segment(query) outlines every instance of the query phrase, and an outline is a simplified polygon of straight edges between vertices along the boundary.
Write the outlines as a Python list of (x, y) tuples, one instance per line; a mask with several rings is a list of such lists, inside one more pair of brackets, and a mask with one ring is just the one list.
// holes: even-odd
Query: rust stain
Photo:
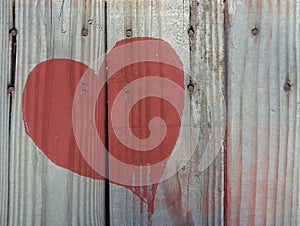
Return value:
[(50, 7), (51, 5), (51, 0), (45, 0), (45, 7)]
[[(267, 12), (272, 13), (273, 1), (271, 0), (266, 1), (262, 0), (257, 0), (256, 3), (256, 5), (254, 6), (252, 1), (247, 1), (247, 9), (249, 13), (257, 11), (259, 13), (261, 13), (264, 9)], [(277, 1), (277, 12), (275, 13), (279, 13), (280, 9), (280, 1)], [(287, 10), (289, 10), (288, 8)], [(288, 6), (288, 3), (287, 4)]]
[(268, 1), (269, 7), (270, 8), (272, 8), (272, 0), (270, 0)]
[(161, 182), (162, 189), (164, 194), (164, 199), (167, 209), (167, 211), (172, 220), (174, 225), (184, 225), (193, 226), (194, 224), (191, 211), (186, 210), (183, 206), (182, 201), (182, 194), (180, 182), (179, 178), (179, 174), (178, 173), (173, 176), (167, 180), (163, 182)]
[(195, 11), (197, 10), (197, 1), (195, 0), (193, 0), (191, 5), (192, 11), (196, 12)]
[(262, 0), (258, 0), (260, 1), (257, 1), (257, 8), (260, 12), (262, 10), (263, 6)]
[(277, 1), (277, 11), (279, 14), (280, 10), (280, 1)]
[(286, 6), (286, 13), (289, 14), (290, 8), (290, 1), (287, 1)]
[[(226, 177), (231, 179), (227, 180), (226, 181), (226, 196), (225, 194), (226, 200), (225, 206), (226, 214), (226, 225), (238, 225), (240, 224), (240, 220), (239, 215), (240, 217), (241, 189), (241, 168), (240, 164), (242, 160), (241, 156), (241, 152), (235, 152), (238, 154), (234, 156), (235, 158), (233, 162), (232, 157), (233, 156), (227, 156)], [(230, 134), (231, 129), (229, 123), (227, 123), (227, 131), (226, 135), (227, 145), (226, 150), (230, 149), (230, 143), (231, 132)]]
[(78, 1), (74, 0), (76, 1), (72, 1), (73, 8), (78, 8)]
[[(189, 187), (197, 186), (196, 183), (199, 185), (199, 180), (196, 182), (190, 179), (186, 180), (189, 176), (193, 177), (192, 173), (197, 171), (197, 168), (199, 161), (198, 157), (199, 153), (195, 152), (191, 159), (188, 163), (184, 168), (185, 172), (179, 171), (177, 174), (165, 181), (161, 182), (160, 186), (161, 186), (163, 193), (167, 211), (169, 215), (172, 220), (174, 225), (196, 225), (193, 219), (192, 212), (186, 204), (186, 199), (185, 195), (189, 196), (189, 190), (186, 195), (183, 190)], [(201, 215), (214, 215), (216, 210), (215, 208), (214, 202), (210, 202), (210, 200), (215, 200), (219, 195), (214, 192), (209, 193), (209, 189), (216, 189), (214, 188), (209, 188), (208, 185), (210, 180), (212, 179), (211, 174), (211, 170), (214, 171), (215, 170), (213, 166), (211, 166), (210, 170), (203, 172), (201, 176), (201, 182), (203, 190), (197, 191), (197, 196), (202, 200), (199, 200), (199, 205), (197, 205), (197, 209), (201, 212)], [(184, 184), (187, 182), (189, 184)], [(190, 201), (193, 202), (193, 200)]]

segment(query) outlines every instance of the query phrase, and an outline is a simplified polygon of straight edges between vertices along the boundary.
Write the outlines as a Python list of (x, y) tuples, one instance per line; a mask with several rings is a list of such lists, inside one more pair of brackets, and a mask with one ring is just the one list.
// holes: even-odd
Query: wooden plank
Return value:
[[(201, 2), (189, 1), (112, 1), (108, 3), (108, 47), (109, 51), (120, 40), (126, 39), (123, 44), (133, 42), (139, 37), (151, 37), (163, 39), (173, 47), (183, 62), (185, 71), (184, 86), (188, 85), (191, 79), (195, 86), (194, 94), (185, 100), (186, 106), (184, 114), (185, 122), (194, 125), (200, 131), (197, 149), (191, 160), (187, 163), (180, 158), (190, 151), (189, 145), (193, 142), (192, 138), (185, 139), (182, 133), (174, 149), (174, 155), (168, 163), (173, 164), (178, 172), (167, 180), (161, 181), (156, 189), (155, 185), (144, 187), (137, 187), (110, 185), (110, 199), (111, 225), (194, 225), (221, 225), (223, 221), (223, 161), (222, 144), (225, 114), (223, 106), (224, 96), (224, 23), (223, 4), (219, 1)], [(130, 85), (127, 80), (131, 80), (137, 69), (123, 70), (124, 78), (108, 82), (108, 95), (115, 92), (116, 87), (124, 87), (125, 92), (130, 92)], [(136, 116), (143, 124), (143, 129), (147, 130), (147, 105), (139, 106), (139, 110)], [(205, 162), (201, 161), (204, 154), (208, 150), (212, 157)], [(206, 149), (210, 135), (210, 140), (215, 140), (216, 144), (210, 149)], [(195, 34), (189, 39), (188, 31), (192, 24)], [(133, 50), (122, 56), (126, 58), (132, 58)], [(128, 162), (136, 157), (129, 154), (125, 157)], [(126, 148), (119, 146), (119, 153), (125, 152)], [(114, 144), (109, 138), (109, 146), (114, 150)], [(114, 100), (110, 99), (108, 106), (113, 105)], [(137, 178), (142, 181), (146, 174), (141, 173), (142, 178)], [(160, 109), (159, 104), (151, 108)], [(147, 53), (146, 48), (139, 51)], [(147, 90), (153, 88), (149, 83)], [(114, 136), (111, 129), (109, 137)], [(120, 63), (127, 62), (124, 58)], [(161, 51), (157, 55), (164, 55)], [(162, 85), (162, 89), (168, 89)], [(140, 60), (145, 56), (141, 55)], [(209, 166), (207, 169), (204, 163)], [(163, 117), (163, 112), (159, 116)]]
[[(197, 120), (196, 121), (200, 131), (199, 154), (193, 157), (194, 164), (199, 165), (198, 179), (196, 185), (189, 186), (194, 190), (194, 194), (190, 196), (190, 200), (197, 200), (195, 206), (195, 202), (191, 201), (190, 208), (193, 212), (195, 225), (223, 225), (224, 223), (224, 157), (224, 142), (226, 119), (226, 114), (224, 93), (225, 83), (224, 79), (225, 74), (224, 31), (224, 6), (223, 1), (217, 1), (190, 1), (191, 7), (191, 24), (195, 30), (195, 34), (191, 41), (191, 63), (192, 79), (196, 84), (200, 90), (195, 93), (192, 102), (192, 109)], [(207, 153), (209, 155), (207, 163), (203, 165)], [(208, 169), (204, 168), (209, 164)], [(196, 210), (200, 211), (200, 215)]]
[[(299, 39), (297, 35), (299, 31), (299, 1), (267, 1), (255, 0), (247, 2), (237, 0), (228, 2), (227, 31), (228, 69), (228, 146), (227, 189), (226, 220), (228, 225), (299, 225), (299, 113)], [(291, 91), (285, 92), (283, 87), (288, 78), (292, 87)]]
[[(118, 40), (122, 40), (126, 38), (126, 30), (131, 29), (133, 35), (129, 38), (140, 37), (152, 37), (161, 38), (167, 41), (172, 45), (180, 43), (188, 48), (187, 28), (189, 23), (188, 10), (188, 3), (178, 3), (174, 4), (169, 1), (132, 1), (128, 0), (123, 2), (119, 1), (113, 1), (108, 6), (108, 46), (110, 50)], [(111, 225), (142, 225), (161, 224), (162, 222), (166, 225), (172, 225), (172, 220), (168, 213), (163, 197), (163, 191), (159, 187), (156, 194), (156, 190), (155, 185), (147, 187), (136, 187), (141, 194), (140, 198), (128, 189), (123, 187), (112, 185), (110, 188), (110, 199), (111, 221)], [(124, 75), (126, 79), (130, 79), (130, 71)], [(156, 196), (155, 204), (152, 201), (154, 195)], [(140, 112), (144, 112), (143, 107), (140, 107)], [(154, 204), (154, 215), (152, 212), (153, 205)], [(188, 59), (188, 50), (185, 56)], [(142, 201), (143, 198), (149, 205)], [(128, 155), (127, 159), (133, 156)], [(142, 117), (140, 120), (145, 121)], [(112, 87), (114, 83), (108, 88)], [(169, 16), (168, 20), (165, 19)]]
[(12, 7), (9, 2), (2, 1), (0, 5), (0, 26), (1, 32), (0, 36), (1, 42), (1, 55), (0, 74), (1, 74), (0, 81), (0, 101), (1, 105), (0, 112), (0, 152), (0, 161), (1, 159), (0, 168), (0, 208), (0, 225), (6, 225), (8, 216), (8, 201), (9, 179), (8, 175), (9, 171), (9, 117), (10, 101), (11, 97), (7, 92), (7, 88), (10, 84), (10, 73), (11, 75), (10, 66), (11, 62), (10, 53), (11, 37), (9, 34), (9, 30), (13, 28), (12, 13)]
[[(10, 177), (11, 183), (9, 193), (10, 212), (9, 219), (10, 225), (104, 225), (104, 181), (94, 180), (87, 177), (101, 179), (99, 175), (93, 174), (91, 169), (79, 157), (72, 131), (72, 103), (74, 91), (85, 68), (79, 61), (90, 67), (104, 52), (104, 1), (33, 1), (21, 0), (16, 2), (16, 25), (18, 30), (17, 45), (16, 91), (13, 97), (12, 119), (13, 117), (11, 159), (10, 165), (11, 171)], [(83, 37), (81, 33), (83, 28), (88, 29), (88, 35)], [(53, 60), (42, 64), (45, 60)], [(61, 60), (54, 61), (57, 57)]]

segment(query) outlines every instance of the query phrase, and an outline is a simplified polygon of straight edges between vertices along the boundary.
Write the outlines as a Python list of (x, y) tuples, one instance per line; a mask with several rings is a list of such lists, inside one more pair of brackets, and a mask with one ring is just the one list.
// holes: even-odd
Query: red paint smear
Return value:
[[(66, 59), (53, 59), (41, 63), (33, 69), (28, 78), (24, 89), (22, 103), (23, 119), (26, 132), (51, 161), (59, 166), (86, 177), (103, 180), (104, 178), (91, 168), (82, 156), (76, 144), (72, 128), (72, 104), (76, 88), (88, 67), (82, 63)], [(151, 195), (148, 195), (148, 186), (139, 187), (119, 185), (129, 189), (143, 201), (148, 204), (149, 209), (153, 214), (155, 196), (158, 184), (153, 184), (151, 190)], [(179, 73), (178, 69), (158, 66), (149, 62), (148, 67), (153, 71), (160, 72), (162, 71), (167, 73), (161, 73), (178, 84), (183, 87), (183, 72)], [(171, 141), (164, 144), (161, 153), (167, 155), (171, 153), (178, 137), (180, 121), (175, 118), (171, 117), (170, 125), (176, 125), (170, 134)], [(150, 100), (150, 104), (155, 106), (160, 102), (161, 106), (166, 106), (167, 111), (162, 114), (157, 114), (164, 109), (156, 108), (153, 112), (150, 110), (146, 117), (160, 116), (164, 118), (172, 113), (172, 106), (167, 106), (164, 101), (154, 100)], [(105, 109), (105, 90), (101, 90), (96, 109), (102, 110)], [(105, 125), (105, 116), (102, 111), (101, 115), (97, 114), (96, 121), (98, 126)], [(135, 39), (127, 39), (117, 43), (115, 47), (132, 41), (149, 40), (152, 38), (137, 38)], [(112, 98), (122, 88), (124, 88), (121, 82), (112, 94)], [(128, 148), (123, 156), (125, 160), (130, 156), (134, 155)], [(99, 132), (100, 140), (105, 141), (105, 136), (104, 132)], [(127, 80), (129, 82), (137, 78), (139, 74), (133, 74), (135, 75)], [(117, 141), (109, 148), (114, 150)], [(154, 162), (159, 155), (156, 154), (152, 159)], [(112, 135), (109, 141), (115, 141)], [(144, 122), (147, 123), (149, 119), (147, 117)], [(138, 114), (133, 111), (132, 116)], [(123, 73), (116, 75), (120, 77)], [(109, 129), (111, 136), (113, 132)], [(146, 155), (145, 160), (150, 156)], [(139, 133), (139, 131), (134, 131), (134, 133)]]

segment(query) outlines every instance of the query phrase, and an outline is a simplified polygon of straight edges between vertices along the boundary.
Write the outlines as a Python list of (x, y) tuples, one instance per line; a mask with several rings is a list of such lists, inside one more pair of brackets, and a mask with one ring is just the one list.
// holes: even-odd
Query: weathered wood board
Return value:
[[(300, 129), (299, 118), (299, 67), (300, 63), (299, 59), (300, 49), (299, 42), (300, 2), (296, 0), (278, 1), (265, 1), (261, 0), (245, 1), (236, 0), (227, 2), (228, 6), (226, 44), (228, 58), (227, 63), (228, 93), (228, 129), (226, 193), (227, 201), (225, 206), (227, 225), (299, 225), (299, 184), (299, 133)], [(286, 93), (283, 88), (288, 79), (292, 89)]]
[(11, 50), (11, 38), (9, 34), (9, 30), (13, 27), (12, 14), (12, 6), (8, 2), (2, 1), (0, 5), (0, 28), (2, 32), (0, 33), (1, 46), (0, 83), (0, 105), (1, 103), (0, 113), (0, 176), (0, 225), (6, 225), (8, 218), (8, 203), (9, 195), (8, 197), (9, 181), (9, 134), (9, 115), (11, 99), (10, 95), (7, 93), (7, 89), (11, 82), (10, 78)]
[[(299, 189), (300, 185), (299, 162), (300, 139), (299, 106), (300, 24), (300, 4), (299, 0), (275, 1), (264, 0), (204, 1), (138, 0), (84, 1), (49, 0), (43, 1), (20, 0), (16, 1), (4, 1), (0, 4), (1, 52), (0, 162), (0, 225), (104, 225), (108, 223), (117, 225), (300, 225)], [(184, 74), (167, 66), (159, 66), (159, 60), (146, 64), (145, 69), (130, 65), (121, 68), (118, 79), (107, 78), (107, 89), (97, 105), (98, 124), (102, 126), (99, 136), (107, 142), (110, 153), (118, 153), (129, 166), (133, 161), (150, 162), (148, 158), (130, 151), (114, 140), (114, 132), (119, 131), (126, 137), (131, 136), (130, 129), (138, 137), (146, 138), (149, 133), (148, 125), (153, 115), (171, 120), (176, 113), (162, 100), (155, 100), (148, 105), (146, 101), (138, 105), (128, 119), (135, 126), (127, 128), (110, 124), (117, 90), (123, 99), (128, 100), (134, 87), (131, 83), (137, 78), (150, 76), (155, 72), (158, 77), (172, 71), (167, 77), (185, 90), (182, 127), (172, 120), (165, 128), (175, 133), (178, 139), (174, 144), (159, 149), (154, 160), (164, 154), (166, 149), (172, 145), (174, 153), (161, 169), (176, 169), (175, 175), (165, 178), (169, 170), (163, 172), (161, 181), (151, 184), (153, 173), (150, 168), (135, 174), (128, 170), (119, 170), (119, 175), (128, 174), (132, 184), (126, 185), (113, 180), (113, 175), (118, 169), (110, 168), (109, 193), (105, 186), (104, 177), (95, 171), (81, 156), (76, 138), (73, 134), (73, 96), (78, 83), (81, 95), (89, 96), (93, 87), (80, 76), (89, 68), (98, 71), (105, 54), (109, 55), (126, 44), (130, 47), (120, 54), (117, 62), (106, 61), (105, 75), (109, 75), (111, 68), (130, 62), (137, 53), (141, 61), (150, 56), (156, 45), (137, 51), (134, 46), (138, 41), (145, 44), (158, 39), (163, 41), (156, 57), (170, 57), (179, 64), (182, 60)], [(11, 64), (13, 45), (9, 30), (15, 26), (18, 30), (16, 45), (16, 64)], [(153, 81), (143, 83), (144, 87), (136, 95), (143, 95), (155, 88)], [(167, 99), (169, 87), (162, 82), (158, 96)], [(183, 127), (197, 128), (197, 146), (193, 147), (195, 140)], [(15, 92), (9, 95), (6, 88), (10, 85), (15, 85)], [(89, 141), (89, 133), (83, 130), (81, 139)], [(226, 148), (224, 145), (225, 118), (227, 118)], [(131, 103), (124, 101), (124, 109), (130, 109)], [(224, 95), (227, 99), (227, 110), (224, 106)], [(133, 186), (139, 180), (140, 186)]]
[[(67, 64), (59, 81), (54, 80), (55, 72), (60, 73), (58, 69), (53, 69), (51, 63), (36, 72), (31, 81), (35, 90), (27, 90), (27, 96), (31, 98), (22, 97), (29, 74), (37, 65), (46, 60), (57, 58), (63, 58), (70, 59), (91, 65), (94, 60), (104, 53), (104, 38), (103, 34), (104, 14), (104, 3), (100, 1), (33, 1), (20, 0), (15, 2), (15, 21), (18, 32), (17, 38), (16, 90), (13, 96), (10, 160), (9, 165), (10, 171), (9, 205), (8, 225), (104, 225), (104, 181), (94, 180), (84, 177), (58, 166), (51, 161), (53, 152), (57, 157), (62, 152), (66, 152), (70, 167), (78, 163), (72, 153), (74, 146), (71, 138), (58, 136), (61, 131), (55, 131), (58, 137), (57, 141), (49, 140), (59, 147), (61, 142), (67, 142), (64, 149), (57, 149), (47, 150), (48, 141), (42, 141), (43, 150), (38, 148), (39, 138), (31, 139), (27, 134), (35, 134), (39, 126), (45, 127), (38, 136), (43, 137), (47, 140), (55, 122), (50, 121), (43, 123), (49, 119), (49, 115), (65, 111), (64, 107), (71, 106), (72, 102), (67, 102), (59, 108), (54, 103), (71, 95), (74, 84), (72, 72), (73, 66)], [(56, 96), (52, 99), (46, 95), (43, 82), (47, 82), (46, 87), (52, 88), (47, 94)], [(27, 115), (23, 112), (28, 112), (37, 120), (28, 122)], [(82, 28), (87, 28), (90, 35), (83, 37), (81, 33)], [(82, 170), (80, 164), (76, 170)], [(45, 75), (50, 79), (43, 80)], [(43, 153), (48, 151), (48, 157)], [(64, 120), (70, 120), (69, 116)]]
[[(55, 125), (64, 132), (66, 131), (48, 115), (65, 112), (58, 108), (68, 108), (71, 103), (58, 104), (46, 95), (52, 95), (63, 100), (73, 92), (74, 82), (70, 81), (73, 66), (76, 80), (76, 65), (63, 58), (84, 63), (97, 71), (99, 66), (97, 62), (105, 51), (105, 34), (109, 51), (116, 42), (125, 38), (127, 28), (131, 28), (134, 37), (154, 37), (167, 41), (175, 50), (183, 62), (184, 68), (184, 87), (192, 82), (196, 89), (186, 100), (184, 116), (187, 122), (200, 129), (199, 142), (191, 161), (181, 166), (178, 155), (174, 160), (179, 171), (172, 177), (158, 185), (157, 195), (149, 194), (152, 206), (141, 201), (130, 189), (111, 184), (110, 197), (111, 225), (126, 224), (190, 224), (221, 224), (223, 220), (223, 157), (221, 148), (222, 144), (212, 147), (212, 155), (217, 157), (212, 163), (208, 161), (209, 169), (201, 169), (201, 155), (205, 153), (209, 135), (221, 138), (223, 128), (220, 122), (225, 118), (222, 106), (224, 80), (223, 25), (223, 11), (222, 4), (217, 2), (205, 3), (188, 2), (154, 1), (142, 1), (108, 2), (106, 15), (104, 2), (69, 2), (62, 0), (41, 2), (21, 1), (15, 2), (15, 22), (18, 30), (16, 63), (16, 91), (13, 95), (10, 161), (7, 165), (11, 170), (9, 177), (12, 185), (9, 189), (9, 209), (2, 211), (11, 213), (5, 221), (9, 224), (46, 224), (55, 225), (80, 224), (103, 225), (105, 221), (104, 212), (104, 184), (98, 176), (91, 175), (89, 171), (84, 171), (80, 165), (76, 169), (76, 161), (72, 159), (71, 152), (67, 152), (65, 161), (56, 158), (61, 155), (59, 147), (74, 148), (72, 142), (62, 146), (58, 131), (53, 132)], [(179, 152), (189, 152), (187, 147), (178, 145), (174, 148)], [(81, 32), (84, 27), (88, 30), (88, 35), (83, 38)], [(191, 24), (194, 28), (194, 34), (187, 35)], [(93, 178), (98, 180), (87, 179), (70, 171)], [(105, 14), (109, 25), (105, 31)], [(150, 184), (148, 193), (154, 191)], [(192, 138), (188, 138), (186, 142), (193, 142)], [(77, 70), (82, 70), (82, 64)]]
[[(108, 47), (109, 51), (119, 40), (126, 39), (128, 44), (137, 37), (150, 37), (162, 39), (169, 43), (175, 50), (183, 62), (185, 75), (184, 80), (184, 86), (187, 87), (191, 79), (196, 88), (191, 96), (186, 99), (184, 117), (200, 131), (199, 138), (199, 144), (189, 163), (183, 163), (179, 155), (170, 161), (175, 161), (178, 172), (167, 180), (158, 183), (157, 190), (153, 185), (146, 188), (139, 188), (142, 193), (146, 191), (148, 196), (136, 195), (130, 190), (120, 186), (111, 185), (110, 190), (111, 225), (220, 225), (224, 222), (223, 213), (223, 176), (224, 170), (223, 165), (222, 134), (225, 130), (224, 87), (224, 14), (222, 2), (218, 1), (205, 2), (187, 1), (111, 1), (108, 5)], [(215, 145), (210, 150), (212, 156), (216, 157), (210, 166), (202, 172), (199, 166), (209, 138), (216, 141)], [(126, 79), (109, 82), (108, 93), (113, 92), (116, 83), (123, 83), (124, 89), (128, 86)], [(185, 146), (175, 145), (175, 152), (189, 152), (188, 144), (193, 142), (191, 137)], [(135, 69), (124, 71), (124, 75), (129, 81)], [(147, 113), (146, 106), (140, 106), (139, 110), (141, 118)], [(195, 33), (190, 37), (188, 33), (191, 24)], [(214, 131), (210, 130), (209, 124), (213, 125)], [(131, 57), (131, 52), (129, 52), (125, 57)], [(126, 159), (130, 159), (134, 156), (128, 155)], [(149, 89), (153, 88), (149, 83)], [(157, 54), (162, 55), (162, 51)]]

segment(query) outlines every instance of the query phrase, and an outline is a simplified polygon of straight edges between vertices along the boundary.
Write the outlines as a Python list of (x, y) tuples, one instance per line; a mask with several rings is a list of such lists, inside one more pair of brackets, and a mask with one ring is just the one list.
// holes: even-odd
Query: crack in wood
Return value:
[(64, 16), (64, 6), (65, 0), (62, 0), (62, 2), (59, 15), (58, 18), (60, 22), (61, 32), (62, 33), (66, 33), (67, 31), (64, 27), (64, 18), (63, 20)]

